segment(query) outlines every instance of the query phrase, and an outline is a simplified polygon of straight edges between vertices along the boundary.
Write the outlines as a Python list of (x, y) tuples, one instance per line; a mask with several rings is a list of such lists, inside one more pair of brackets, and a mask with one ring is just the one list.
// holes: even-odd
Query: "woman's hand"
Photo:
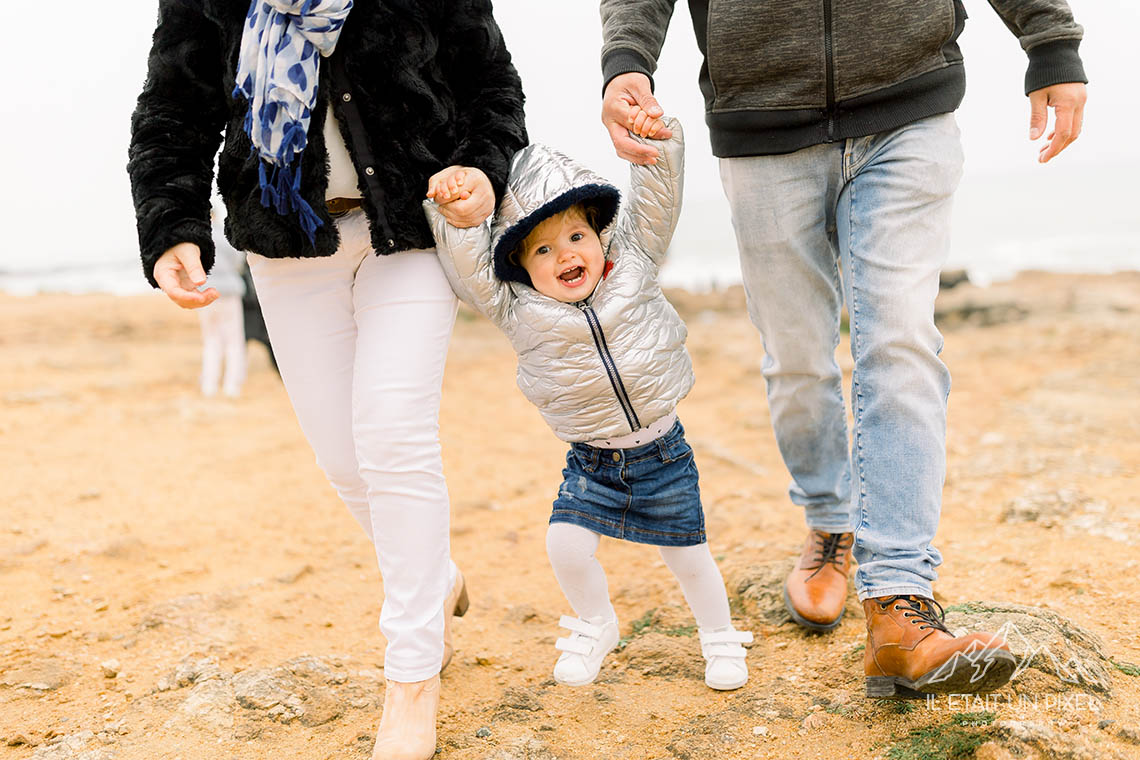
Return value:
[(201, 264), (201, 255), (199, 246), (193, 243), (182, 242), (166, 250), (155, 264), (153, 274), (155, 281), (166, 295), (182, 308), (191, 309), (207, 306), (218, 298), (218, 293), (213, 287), (199, 293), (197, 288), (206, 283), (206, 274)]
[(459, 228), (469, 228), (483, 223), (494, 212), (495, 202), (494, 193), (490, 181), (482, 171), (473, 167), (451, 166), (435, 174), (429, 179), (426, 197), (435, 201), (441, 213), (450, 224)]

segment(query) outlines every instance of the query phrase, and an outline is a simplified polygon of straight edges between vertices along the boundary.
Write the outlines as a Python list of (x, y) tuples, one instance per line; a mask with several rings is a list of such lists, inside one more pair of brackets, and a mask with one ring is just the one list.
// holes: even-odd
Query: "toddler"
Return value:
[[(707, 685), (720, 691), (740, 688), (748, 679), (744, 646), (753, 636), (733, 629), (724, 583), (708, 548), (693, 454), (674, 409), (694, 384), (690, 359), (684, 347), (686, 328), (661, 291), (656, 277), (680, 213), (684, 143), (679, 124), (670, 119), (673, 136), (661, 144), (660, 156), (654, 167), (633, 165), (630, 198), (619, 215), (619, 192), (613, 185), (565, 156), (542, 145), (532, 145), (517, 153), (493, 224), (462, 230), (449, 225), (431, 201), (424, 203), (444, 268), (457, 294), (488, 317), (508, 335), (518, 355), (518, 385), (559, 437), (571, 444), (547, 535), (547, 551), (559, 584), (577, 617), (562, 616), (560, 623), (571, 635), (558, 639), (554, 678), (565, 685), (582, 686), (595, 680), (604, 658), (619, 642), (618, 620), (609, 598), (606, 576), (595, 555), (601, 535), (659, 546), (664, 561), (677, 578), (698, 625)], [(447, 179), (434, 197), (463, 192), (461, 173)]]

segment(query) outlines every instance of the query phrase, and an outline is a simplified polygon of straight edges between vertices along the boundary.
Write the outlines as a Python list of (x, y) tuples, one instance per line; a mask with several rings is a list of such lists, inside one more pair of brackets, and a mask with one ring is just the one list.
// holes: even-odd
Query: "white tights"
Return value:
[(413, 682), (430, 678), (439, 671), (443, 655), (444, 600), (455, 578), (449, 550), (449, 500), (442, 469), (438, 422), (443, 370), (457, 303), (436, 256), (430, 252), (406, 252), (376, 257), (370, 244), (368, 225), (363, 212), (355, 211), (337, 221), (342, 245), (331, 257), (270, 259), (251, 253), (250, 266), (281, 375), (301, 427), (329, 481), (374, 544), (386, 592), (379, 623), (387, 642), (385, 675), (394, 681)]
[[(605, 573), (595, 555), (600, 539), (600, 534), (580, 526), (567, 523), (552, 523), (547, 531), (547, 552), (559, 585), (578, 617), (594, 623), (606, 622), (617, 617), (610, 601)], [(731, 627), (731, 616), (723, 579), (706, 543), (693, 546), (677, 547), (658, 547), (663, 560), (676, 577), (699, 628), (706, 631)]]

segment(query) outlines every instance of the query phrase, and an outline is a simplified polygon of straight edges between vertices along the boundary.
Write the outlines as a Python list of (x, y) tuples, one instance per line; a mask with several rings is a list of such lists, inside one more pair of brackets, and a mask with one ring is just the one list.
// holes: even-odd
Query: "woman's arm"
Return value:
[(446, 163), (453, 166), (470, 166), (482, 170), (490, 181), (496, 200), (501, 198), (507, 180), (512, 156), (528, 142), (525, 126), (522, 85), (498, 26), (493, 17), (490, 0), (454, 0), (448, 4), (446, 28), (441, 36), (441, 51), (444, 73), (457, 99), (457, 145)]
[(130, 176), (144, 273), (153, 286), (160, 287), (154, 276), (154, 265), (164, 252), (182, 243), (197, 245), (205, 269), (212, 267), (214, 252), (209, 217), (209, 203), (214, 157), (221, 141), (220, 132), (226, 121), (228, 101), (223, 85), (221, 44), (217, 27), (203, 16), (199, 3), (191, 0), (160, 0), (158, 21), (148, 61), (148, 75), (132, 118), (128, 170)]
[(683, 189), (684, 143), (681, 125), (674, 117), (663, 120), (673, 136), (665, 140), (646, 138), (631, 133), (631, 138), (639, 143), (655, 147), (659, 153), (657, 162), (652, 165), (631, 164), (631, 186), (628, 198), (624, 204), (614, 241), (622, 246), (619, 250), (641, 251), (656, 267), (662, 264), (681, 212)]

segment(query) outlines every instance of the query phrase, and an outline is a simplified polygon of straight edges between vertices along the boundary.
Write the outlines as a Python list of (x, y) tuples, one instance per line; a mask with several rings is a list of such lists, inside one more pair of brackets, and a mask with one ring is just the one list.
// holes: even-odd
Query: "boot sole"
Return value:
[(469, 599), (465, 579), (464, 580), (460, 590), (460, 593), (453, 611), (453, 616), (458, 617), (463, 617), (466, 613), (469, 607)]
[[(866, 676), (865, 681), (865, 693), (867, 698), (900, 700), (905, 699), (924, 699), (931, 694), (970, 694), (994, 691), (1008, 683), (1017, 665), (1016, 658), (1005, 649), (989, 649), (977, 652), (968, 657), (957, 653), (947, 662), (912, 681), (901, 677), (889, 676)], [(981, 676), (976, 676), (980, 666), (985, 668)]]
[(833, 630), (840, 625), (844, 615), (845, 610), (841, 609), (839, 616), (833, 621), (828, 623), (822, 623), (814, 622), (802, 617), (795, 609), (791, 601), (785, 585), (783, 592), (783, 597), (786, 609), (794, 622), (801, 626), (813, 631), (822, 632), (827, 632)]

